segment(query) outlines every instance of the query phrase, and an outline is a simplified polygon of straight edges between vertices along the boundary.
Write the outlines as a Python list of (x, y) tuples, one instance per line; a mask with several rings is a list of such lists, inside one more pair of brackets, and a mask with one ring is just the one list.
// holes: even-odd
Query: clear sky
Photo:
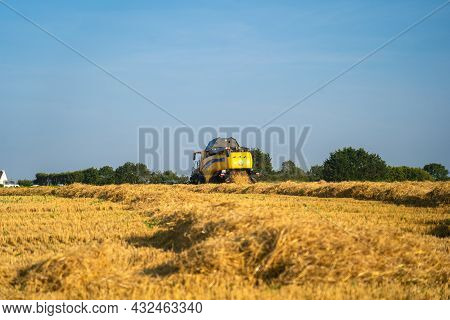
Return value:
[[(40, 1), (6, 0), (5, 1), (193, 126), (214, 125), (261, 125), (375, 48), (444, 2), (440, 0), (414, 1), (190, 1)], [(0, 169), (5, 169), (11, 179), (32, 178), (37, 171), (54, 172), (110, 165), (115, 167), (127, 161), (137, 162), (137, 127), (142, 126), (178, 126), (176, 122), (4, 7), (0, 4)], [(439, 162), (450, 168), (450, 5), (273, 124), (280, 126), (313, 126), (304, 151), (310, 164), (321, 163), (331, 151), (346, 146), (362, 147), (378, 154), (391, 165), (421, 166), (430, 162)]]

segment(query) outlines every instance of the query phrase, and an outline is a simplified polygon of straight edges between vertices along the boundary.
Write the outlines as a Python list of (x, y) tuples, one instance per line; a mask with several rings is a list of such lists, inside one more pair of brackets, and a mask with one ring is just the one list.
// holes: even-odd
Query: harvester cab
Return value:
[(250, 182), (255, 182), (255, 175), (253, 171), (253, 161), (252, 156), (248, 148), (241, 147), (235, 139), (231, 138), (216, 138), (210, 141), (204, 151), (198, 151), (193, 153), (194, 166), (190, 180), (192, 184), (209, 183), (234, 182), (238, 177), (246, 179)]

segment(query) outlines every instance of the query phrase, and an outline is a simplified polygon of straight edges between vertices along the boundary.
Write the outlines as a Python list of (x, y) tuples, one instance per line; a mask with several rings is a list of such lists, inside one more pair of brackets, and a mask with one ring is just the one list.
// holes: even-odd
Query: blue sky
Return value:
[[(9, 4), (88, 56), (192, 126), (261, 125), (375, 48), (444, 2), (442, 1), (240, 1), (41, 1), (4, 0)], [(0, 168), (6, 169), (11, 178), (32, 178), (36, 172), (61, 171), (107, 165), (117, 166), (126, 161), (137, 161), (137, 130), (138, 126), (175, 127), (179, 124), (4, 7), (0, 5)], [(280, 127), (312, 125), (312, 130), (304, 150), (310, 164), (321, 163), (331, 151), (346, 146), (362, 147), (379, 154), (391, 165), (421, 166), (430, 162), (438, 162), (450, 167), (449, 128), (450, 108), (450, 5), (446, 8), (310, 99), (273, 123)]]

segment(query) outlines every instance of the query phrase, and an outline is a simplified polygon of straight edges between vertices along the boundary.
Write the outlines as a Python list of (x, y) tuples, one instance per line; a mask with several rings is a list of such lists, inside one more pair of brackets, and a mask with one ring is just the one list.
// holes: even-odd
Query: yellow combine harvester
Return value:
[[(253, 167), (253, 161), (252, 156), (248, 149), (244, 147), (240, 147), (236, 140), (231, 138), (216, 138), (209, 142), (204, 151), (194, 152), (193, 157), (194, 163), (194, 167), (189, 181), (194, 184), (209, 183), (233, 182), (237, 176), (241, 177), (244, 176), (250, 182), (255, 182), (255, 174), (252, 169)], [(198, 159), (197, 155), (200, 155), (200, 159)]]

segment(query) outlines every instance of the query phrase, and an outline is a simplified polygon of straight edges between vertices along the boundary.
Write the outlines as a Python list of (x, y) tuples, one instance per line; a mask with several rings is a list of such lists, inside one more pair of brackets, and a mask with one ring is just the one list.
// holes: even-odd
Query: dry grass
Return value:
[(231, 182), (235, 183), (233, 184), (241, 185), (250, 184), (251, 182), (250, 178), (247, 172), (243, 171), (235, 171), (231, 173)]
[(450, 182), (341, 182), (337, 183), (317, 182), (301, 183), (288, 181), (280, 183), (259, 183), (244, 187), (236, 184), (222, 184), (218, 185), (210, 184), (198, 186), (188, 186), (189, 190), (201, 192), (242, 193), (273, 194), (277, 194), (297, 196), (309, 196), (325, 198), (350, 198), (362, 200), (372, 200), (383, 201), (393, 203), (420, 206), (435, 206), (445, 204), (450, 204)]
[[(365, 299), (369, 298), (400, 299), (446, 299), (450, 297), (448, 283), (450, 268), (448, 227), (450, 218), (448, 193), (449, 183), (423, 183), (385, 184), (377, 183), (309, 184), (283, 183), (278, 184), (178, 186), (113, 186), (97, 187), (78, 185), (59, 188), (0, 190), (0, 298), (34, 299), (38, 298), (81, 299), (189, 299)], [(363, 198), (403, 203), (409, 206), (372, 201), (282, 195), (307, 195)]]

